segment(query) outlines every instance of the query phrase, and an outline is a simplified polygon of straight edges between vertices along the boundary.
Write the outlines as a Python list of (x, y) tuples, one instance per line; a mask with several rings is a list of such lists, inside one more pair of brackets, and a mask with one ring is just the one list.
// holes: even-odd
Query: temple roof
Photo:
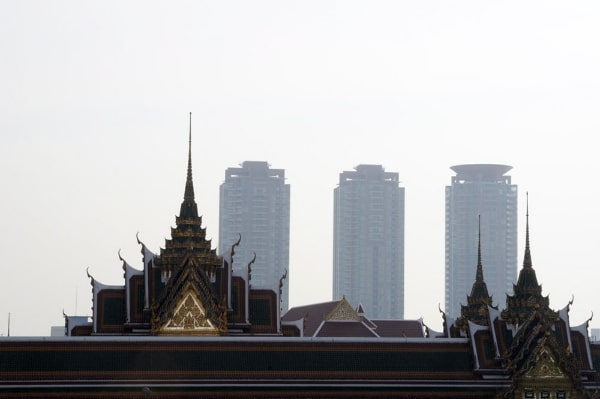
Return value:
[(421, 320), (371, 320), (372, 323), (376, 325), (375, 331), (380, 337), (385, 338), (403, 337), (412, 338), (424, 338), (424, 328)]
[(321, 337), (344, 337), (421, 338), (425, 337), (421, 320), (371, 320), (364, 316), (364, 306), (360, 305), (354, 310), (344, 297), (340, 300), (309, 305), (292, 308), (282, 317), (282, 321), (289, 323), (304, 319), (304, 337), (316, 336)]
[(287, 322), (291, 322), (304, 319), (304, 336), (312, 336), (318, 328), (325, 317), (328, 314), (336, 307), (339, 301), (331, 301), (322, 303), (308, 305), (291, 308), (282, 318), (282, 321)]
[(378, 337), (374, 330), (363, 322), (345, 321), (324, 321), (320, 326), (318, 330), (314, 336), (321, 337), (371, 337), (375, 338)]

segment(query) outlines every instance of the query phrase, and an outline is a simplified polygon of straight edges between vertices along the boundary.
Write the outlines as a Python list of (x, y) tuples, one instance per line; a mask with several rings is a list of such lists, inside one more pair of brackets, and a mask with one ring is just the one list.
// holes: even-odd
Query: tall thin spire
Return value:
[(526, 243), (524, 257), (523, 267), (526, 268), (532, 268), (532, 263), (530, 250), (529, 229), (529, 221), (528, 198), (528, 193), (526, 193)]
[(472, 286), (471, 294), (467, 296), (467, 305), (461, 305), (461, 317), (456, 321), (456, 325), (463, 331), (467, 328), (467, 320), (480, 325), (489, 325), (488, 314), (489, 310), (488, 307), (497, 308), (492, 305), (493, 299), (489, 294), (486, 284), (484, 280), (483, 271), (481, 251), (481, 215), (479, 215), (478, 226), (479, 224), (478, 239), (478, 253), (476, 279)]
[(469, 303), (485, 303), (491, 305), (492, 299), (489, 295), (488, 289), (484, 279), (482, 262), (481, 247), (481, 215), (479, 215), (478, 226), (478, 252), (476, 272), (476, 278), (471, 290), (471, 294), (468, 298)]
[(181, 206), (180, 213), (180, 217), (198, 217), (197, 206), (195, 202), (195, 198), (193, 185), (192, 172), (191, 142), (192, 127), (191, 126), (191, 111), (189, 114), (189, 129), (188, 152), (188, 156), (187, 175), (184, 196), (184, 200)]
[(528, 318), (535, 309), (549, 307), (549, 298), (542, 295), (542, 287), (538, 283), (535, 270), (532, 265), (530, 249), (529, 226), (528, 192), (527, 195), (526, 228), (526, 243), (523, 266), (519, 273), (517, 284), (513, 286), (513, 295), (507, 295), (506, 301), (507, 307), (502, 313), (502, 317), (511, 324), (518, 325)]
[(476, 278), (476, 282), (483, 282), (483, 271), (481, 253), (481, 215), (479, 215), (478, 224), (478, 256), (477, 265)]
[(184, 198), (186, 201), (189, 200), (193, 201), (194, 199), (193, 181), (192, 176), (192, 169), (191, 146), (191, 131), (192, 133), (191, 124), (191, 111), (189, 117), (189, 131), (188, 154), (188, 158), (187, 175), (185, 191)]

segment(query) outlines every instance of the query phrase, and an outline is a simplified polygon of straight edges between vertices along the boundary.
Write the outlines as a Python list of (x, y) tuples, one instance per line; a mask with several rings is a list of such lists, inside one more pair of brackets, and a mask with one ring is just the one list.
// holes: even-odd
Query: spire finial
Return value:
[[(186, 184), (185, 199), (189, 199), (194, 200), (193, 186), (191, 186), (192, 182), (192, 178), (191, 143), (192, 124), (191, 115), (191, 111), (189, 114), (189, 131), (188, 154), (188, 158), (187, 179)], [(192, 191), (188, 190), (188, 182), (192, 189)]]
[(188, 156), (187, 175), (184, 196), (184, 200), (181, 206), (180, 217), (197, 217), (197, 207), (195, 201), (192, 174), (192, 168), (191, 145), (191, 111), (189, 114), (189, 129), (188, 152)]
[(523, 267), (526, 268), (532, 268), (532, 263), (530, 250), (529, 227), (529, 217), (528, 196), (528, 192), (526, 192), (526, 243), (525, 250)]
[(476, 282), (483, 282), (483, 271), (481, 255), (481, 215), (479, 215), (478, 218), (478, 256), (477, 265), (476, 278)]

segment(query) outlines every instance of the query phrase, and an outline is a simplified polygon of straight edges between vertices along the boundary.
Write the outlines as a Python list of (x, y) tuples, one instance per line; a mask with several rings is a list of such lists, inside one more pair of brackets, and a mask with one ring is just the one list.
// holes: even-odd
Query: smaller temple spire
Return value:
[(526, 239), (523, 266), (518, 279), (517, 285), (518, 291), (536, 292), (538, 296), (541, 295), (541, 288), (538, 284), (535, 271), (533, 269), (530, 248), (529, 225), (528, 194), (527, 192), (526, 215)]
[(542, 288), (537, 280), (536, 273), (532, 265), (530, 249), (529, 226), (528, 193), (527, 194), (526, 229), (526, 239), (523, 266), (519, 273), (517, 284), (513, 286), (513, 295), (507, 295), (507, 308), (502, 312), (502, 317), (507, 320), (512, 324), (519, 325), (531, 314), (534, 309), (541, 308), (549, 308), (549, 298), (542, 295)]
[(469, 321), (479, 325), (488, 325), (489, 322), (488, 317), (489, 307), (496, 309), (497, 307), (493, 306), (493, 298), (489, 294), (486, 284), (484, 280), (483, 271), (481, 251), (481, 217), (479, 214), (478, 248), (478, 252), (475, 283), (473, 283), (470, 295), (467, 295), (467, 305), (461, 305), (461, 316), (455, 322), (456, 327), (463, 331), (467, 330)]
[(478, 226), (478, 253), (476, 271), (476, 278), (474, 283), (472, 287), (471, 294), (467, 299), (469, 304), (474, 303), (480, 304), (484, 303), (490, 305), (492, 304), (492, 298), (489, 294), (487, 287), (487, 285), (484, 280), (483, 271), (481, 249), (481, 215), (479, 215)]

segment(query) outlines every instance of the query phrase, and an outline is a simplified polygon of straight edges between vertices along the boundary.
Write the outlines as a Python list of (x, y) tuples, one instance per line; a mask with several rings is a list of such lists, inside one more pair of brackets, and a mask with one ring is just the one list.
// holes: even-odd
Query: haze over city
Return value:
[[(227, 168), (249, 160), (267, 161), (275, 168), (284, 169), (291, 188), (290, 306), (331, 300), (332, 291), (333, 195), (340, 173), (359, 164), (380, 164), (389, 172), (398, 172), (406, 192), (405, 257), (405, 319), (423, 318), (426, 325), (440, 331), (442, 320), (437, 305), (444, 305), (444, 187), (450, 183), (452, 165), (472, 163), (499, 163), (513, 166), (509, 174), (519, 190), (519, 262), (521, 266), (525, 241), (525, 195), (528, 191), (533, 266), (553, 309), (562, 308), (574, 297), (570, 315), (573, 326), (600, 312), (598, 242), (600, 217), (596, 134), (600, 127), (600, 48), (600, 3), (593, 1), (459, 2), (325, 1), (140, 2), (0, 1), (0, 131), (3, 139), (0, 148), (0, 250), (3, 256), (0, 290), (0, 334), (7, 335), (9, 312), (11, 335), (49, 335), (51, 326), (64, 324), (62, 313), (91, 315), (91, 286), (85, 270), (104, 284), (122, 284), (121, 256), (138, 269), (143, 265), (136, 236), (157, 253), (169, 234), (183, 197), (187, 162), (188, 112), (192, 112), (192, 154), (196, 201), (209, 237), (217, 248), (219, 188)], [(502, 309), (506, 298), (493, 298)], [(590, 327), (600, 326), (596, 317)]]

